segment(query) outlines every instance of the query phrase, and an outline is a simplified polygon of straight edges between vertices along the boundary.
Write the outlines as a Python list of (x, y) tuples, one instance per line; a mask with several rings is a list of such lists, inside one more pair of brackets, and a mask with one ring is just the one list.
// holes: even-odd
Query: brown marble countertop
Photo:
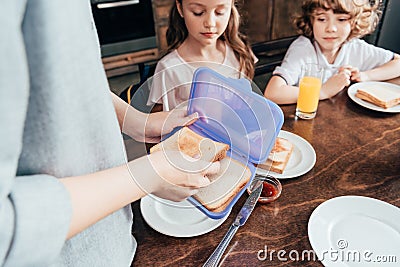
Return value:
[[(238, 230), (223, 256), (221, 266), (323, 266), (318, 260), (292, 261), (285, 255), (287, 261), (279, 260), (276, 253), (280, 250), (288, 252), (295, 250), (299, 252), (312, 249), (308, 237), (307, 227), (309, 218), (314, 209), (323, 202), (334, 197), (346, 195), (361, 195), (379, 199), (400, 207), (400, 114), (386, 113), (369, 110), (353, 102), (344, 91), (334, 97), (320, 102), (316, 118), (312, 120), (298, 120), (294, 117), (295, 105), (287, 105), (281, 106), (286, 118), (282, 129), (296, 134), (306, 139), (315, 148), (317, 159), (314, 168), (307, 173), (297, 178), (281, 180), (283, 188), (282, 194), (278, 200), (269, 204), (258, 204), (245, 225)], [(134, 219), (133, 233), (139, 244), (132, 266), (201, 266), (220, 242), (247, 197), (246, 192), (237, 202), (227, 220), (220, 226), (211, 232), (197, 237), (187, 238), (170, 237), (159, 233), (146, 224), (141, 214), (139, 202), (133, 203)], [(257, 253), (267, 247), (269, 254), (272, 250), (276, 251), (271, 258), (260, 260)]]

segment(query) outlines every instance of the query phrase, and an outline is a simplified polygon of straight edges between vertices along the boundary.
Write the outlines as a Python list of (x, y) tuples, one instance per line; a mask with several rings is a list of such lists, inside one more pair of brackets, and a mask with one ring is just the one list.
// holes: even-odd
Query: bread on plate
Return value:
[(257, 167), (277, 173), (282, 174), (284, 171), (286, 167), (291, 155), (293, 151), (293, 144), (289, 141), (286, 139), (277, 136), (274, 146), (265, 162), (257, 165)]
[(249, 181), (252, 174), (249, 168), (242, 163), (225, 155), (230, 146), (221, 142), (217, 142), (196, 133), (187, 127), (183, 127), (171, 136), (150, 149), (150, 154), (157, 151), (178, 150), (186, 155), (211, 162), (220, 161), (220, 171), (216, 174), (208, 176), (211, 182), (209, 186), (200, 189), (197, 194), (192, 196), (208, 210), (214, 212), (221, 212), (229, 205), (231, 201)]
[(389, 90), (385, 90), (385, 88), (375, 87), (369, 87), (371, 88), (367, 88), (357, 89), (355, 96), (361, 99), (371, 103), (375, 105), (386, 109), (394, 106), (400, 104), (400, 92), (394, 92)]

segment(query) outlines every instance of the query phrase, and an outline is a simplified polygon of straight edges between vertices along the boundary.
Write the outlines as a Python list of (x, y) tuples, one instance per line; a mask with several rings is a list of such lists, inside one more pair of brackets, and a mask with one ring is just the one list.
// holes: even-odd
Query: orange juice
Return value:
[(309, 113), (311, 113), (316, 112), (319, 100), (320, 91), (322, 83), (320, 78), (314, 77), (304, 76), (306, 77), (301, 78), (299, 85), (299, 93), (297, 103), (297, 109), (302, 112)]

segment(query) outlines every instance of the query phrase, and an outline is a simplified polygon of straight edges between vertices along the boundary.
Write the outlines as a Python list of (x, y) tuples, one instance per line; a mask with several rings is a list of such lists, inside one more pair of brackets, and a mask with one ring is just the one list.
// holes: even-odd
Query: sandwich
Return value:
[(293, 151), (293, 144), (291, 143), (286, 139), (277, 136), (274, 146), (265, 162), (257, 165), (257, 167), (262, 169), (269, 170), (276, 173), (282, 174), (284, 171), (286, 167), (291, 155)]
[(208, 176), (212, 184), (200, 189), (193, 197), (195, 199), (208, 210), (212, 212), (223, 212), (232, 200), (246, 185), (249, 181), (252, 174), (249, 168), (244, 164), (226, 155), (230, 147), (228, 144), (221, 143), (202, 136), (196, 133), (187, 127), (183, 127), (167, 139), (154, 146), (150, 150), (150, 154), (159, 151), (177, 150), (188, 156), (210, 162), (220, 161), (220, 169), (219, 173)]
[(400, 92), (394, 92), (389, 90), (385, 90), (384, 88), (371, 87), (371, 88), (358, 89), (355, 95), (357, 97), (361, 99), (371, 103), (375, 105), (386, 109), (394, 106), (400, 104)]
[(222, 212), (229, 205), (231, 201), (246, 185), (249, 181), (252, 174), (249, 168), (240, 162), (230, 157), (226, 157), (219, 162), (221, 166), (219, 173), (208, 177), (211, 181), (210, 185), (199, 190), (197, 194), (192, 196), (208, 210), (214, 212)]

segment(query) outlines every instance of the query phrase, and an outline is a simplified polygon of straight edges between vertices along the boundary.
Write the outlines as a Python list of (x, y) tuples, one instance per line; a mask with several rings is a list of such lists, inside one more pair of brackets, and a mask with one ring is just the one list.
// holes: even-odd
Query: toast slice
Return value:
[(182, 152), (191, 157), (195, 158), (199, 158), (205, 161), (214, 162), (222, 159), (226, 156), (226, 152), (229, 150), (230, 146), (224, 143), (214, 141), (208, 138), (202, 136), (196, 133), (187, 127), (183, 127), (167, 139), (161, 142), (154, 146), (150, 149), (150, 153), (163, 150), (177, 150)]
[(291, 155), (293, 151), (293, 144), (291, 143), (286, 139), (280, 137), (276, 137), (275, 144), (268, 157), (267, 161), (258, 165), (257, 167), (277, 173), (282, 174), (284, 171), (286, 167)]
[(212, 181), (210, 185), (200, 189), (193, 197), (207, 209), (212, 212), (221, 212), (230, 204), (232, 199), (243, 189), (250, 179), (252, 174), (250, 170), (247, 166), (236, 160), (226, 156), (229, 145), (211, 140), (196, 133), (186, 127), (184, 127), (168, 138), (150, 149), (150, 153), (162, 150), (178, 150), (187, 155), (194, 157), (200, 156), (199, 158), (209, 162), (220, 161), (221, 164), (219, 173), (207, 177)]
[(226, 157), (220, 161), (221, 167), (219, 173), (208, 177), (212, 182), (209, 186), (199, 189), (198, 193), (193, 196), (194, 198), (210, 211), (215, 212), (220, 212), (226, 209), (226, 207), (230, 204), (232, 200), (246, 185), (249, 181), (252, 174), (249, 168), (240, 162), (229, 157)]
[(357, 97), (361, 99), (371, 103), (375, 105), (386, 109), (394, 106), (400, 104), (400, 92), (396, 93), (393, 92), (382, 88), (378, 88), (374, 87), (375, 88), (370, 88), (358, 89), (355, 95)]

